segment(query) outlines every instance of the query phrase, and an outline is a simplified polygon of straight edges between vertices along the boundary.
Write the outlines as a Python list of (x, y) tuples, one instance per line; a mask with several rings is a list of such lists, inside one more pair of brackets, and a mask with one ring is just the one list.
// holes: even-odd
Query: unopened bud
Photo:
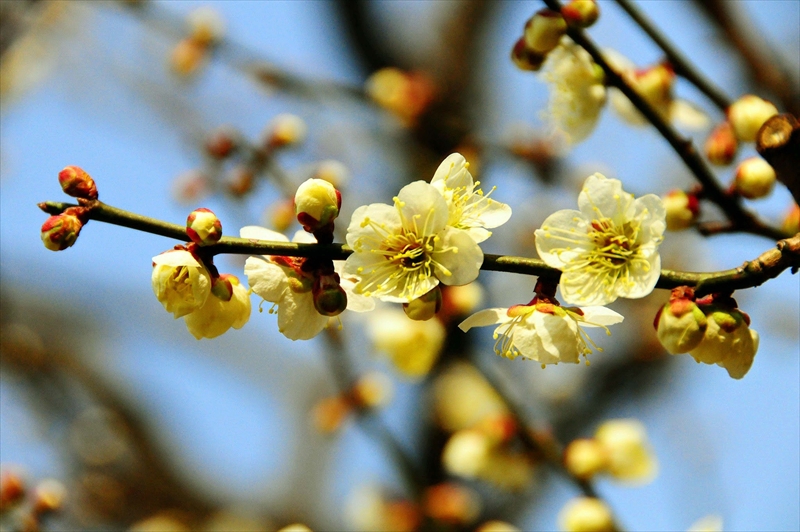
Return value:
[(567, 28), (567, 24), (562, 15), (555, 11), (548, 9), (542, 9), (533, 16), (526, 24), (524, 31), (524, 39), (527, 46), (530, 50), (541, 54), (545, 54), (553, 49), (558, 45), (561, 38), (566, 32)]
[(332, 184), (325, 180), (312, 178), (301, 184), (298, 188), (295, 197), (295, 210), (297, 218), (307, 232), (312, 232), (331, 225), (338, 215), (341, 204), (341, 194)]
[(680, 190), (672, 190), (663, 199), (666, 212), (666, 219), (667, 229), (673, 231), (678, 231), (691, 227), (699, 214), (699, 202), (696, 196)]
[(236, 148), (239, 142), (239, 134), (232, 126), (221, 126), (210, 133), (206, 138), (204, 144), (204, 148), (207, 154), (214, 159), (221, 160), (226, 158), (231, 155)]
[(201, 7), (189, 13), (187, 17), (190, 38), (199, 44), (207, 46), (216, 44), (224, 37), (225, 31), (225, 22), (219, 13), (214, 9), (207, 7)]
[(595, 23), (599, 17), (600, 12), (596, 0), (572, 0), (561, 8), (561, 13), (568, 25), (581, 28), (585, 28), (589, 27)]
[(91, 176), (78, 166), (66, 166), (59, 174), (59, 182), (64, 192), (70, 196), (78, 198), (91, 199), (97, 199), (98, 193), (95, 183)]
[(403, 308), (406, 314), (410, 319), (420, 321), (425, 321), (434, 317), (439, 311), (442, 305), (442, 293), (441, 288), (437, 285), (433, 289), (419, 297), (407, 303), (403, 303)]
[(452, 435), (444, 447), (442, 457), (443, 466), (449, 473), (467, 478), (475, 478), (482, 472), (489, 459), (491, 451), (491, 443), (488, 437), (481, 432), (474, 430), (460, 430)]
[(229, 277), (232, 277), (228, 274), (222, 274), (218, 277), (212, 278), (211, 293), (219, 299), (226, 302), (231, 300), (234, 294), (233, 285)]
[(26, 489), (24, 479), (20, 473), (11, 469), (3, 469), (0, 473), (0, 512), (18, 503), (24, 498)]
[(727, 111), (728, 119), (732, 126), (735, 134), (738, 139), (742, 141), (749, 142), (755, 140), (758, 131), (767, 119), (778, 113), (777, 108), (771, 103), (755, 95), (745, 95), (732, 104)]
[(742, 196), (749, 199), (758, 199), (766, 196), (770, 194), (774, 186), (776, 179), (776, 175), (775, 171), (770, 164), (760, 157), (753, 157), (745, 160), (738, 166), (735, 177), (735, 190)]
[(470, 489), (451, 482), (447, 482), (429, 487), (425, 492), (423, 505), (425, 513), (433, 519), (456, 525), (464, 525), (474, 521), (480, 512), (480, 501), (477, 495)]
[(385, 405), (391, 398), (393, 391), (392, 381), (383, 373), (375, 372), (371, 372), (359, 378), (351, 390), (350, 394), (354, 403), (364, 408), (375, 408)]
[(574, 476), (580, 479), (588, 480), (598, 473), (605, 470), (608, 466), (609, 462), (607, 452), (597, 440), (593, 439), (576, 439), (569, 444), (564, 451), (564, 464), (567, 470)]
[(545, 54), (535, 52), (527, 47), (524, 38), (520, 38), (513, 47), (511, 53), (511, 59), (518, 68), (525, 71), (538, 71), (543, 64), (546, 58)]
[(703, 338), (707, 327), (707, 319), (692, 297), (682, 297), (677, 294), (680, 288), (673, 291), (673, 296), (657, 313), (654, 323), (659, 341), (669, 353), (674, 354), (687, 353), (696, 347)]
[(55, 251), (60, 251), (72, 246), (76, 241), (84, 224), (77, 216), (65, 212), (61, 214), (50, 216), (41, 227), (41, 238), (46, 248)]
[(658, 463), (649, 443), (644, 425), (636, 419), (613, 419), (604, 422), (598, 428), (595, 434), (595, 439), (606, 451), (608, 458), (608, 464), (607, 471), (614, 477), (619, 480), (640, 484), (652, 481), (658, 473)]
[(603, 502), (597, 498), (587, 497), (577, 497), (568, 502), (559, 514), (559, 522), (560, 528), (566, 532), (614, 532), (616, 528), (610, 508)]
[(794, 204), (786, 215), (781, 226), (783, 232), (788, 235), (794, 235), (800, 232), (800, 207), (798, 204)]
[(337, 395), (325, 398), (320, 401), (313, 407), (312, 414), (312, 422), (316, 430), (324, 434), (330, 434), (337, 431), (352, 409), (352, 405), (346, 398)]
[(188, 237), (195, 243), (202, 246), (215, 244), (222, 236), (222, 231), (221, 222), (211, 210), (204, 208), (198, 208), (191, 212), (187, 219), (186, 226), (186, 232)]
[(54, 479), (48, 479), (40, 482), (34, 489), (34, 494), (33, 511), (37, 514), (42, 514), (57, 511), (62, 508), (66, 495), (66, 489), (62, 483)]
[(315, 278), (312, 290), (314, 305), (317, 311), (324, 316), (336, 316), (345, 310), (347, 306), (347, 295), (340, 285), (340, 279), (338, 274), (334, 273), (330, 274), (320, 275)]
[(663, 115), (668, 115), (673, 100), (672, 93), (673, 84), (676, 77), (672, 66), (668, 63), (664, 62), (642, 70), (636, 71), (633, 75), (633, 81), (636, 91), (656, 110)]
[(203, 66), (207, 58), (208, 52), (206, 47), (192, 39), (184, 39), (179, 42), (175, 46), (170, 57), (170, 66), (174, 73), (186, 77), (193, 75)]
[(723, 166), (730, 164), (733, 160), (738, 150), (738, 143), (730, 122), (726, 121), (718, 125), (712, 132), (706, 141), (704, 148), (706, 156), (712, 164)]
[(270, 122), (266, 128), (263, 135), (265, 147), (272, 149), (302, 143), (305, 139), (307, 131), (307, 127), (304, 121), (299, 117), (295, 115), (286, 113), (275, 116)]

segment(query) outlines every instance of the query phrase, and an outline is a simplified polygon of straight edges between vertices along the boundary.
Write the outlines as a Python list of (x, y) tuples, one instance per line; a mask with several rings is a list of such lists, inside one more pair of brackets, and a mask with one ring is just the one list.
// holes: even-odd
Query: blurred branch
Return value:
[(800, 115), (800, 87), (795, 83), (778, 57), (744, 11), (745, 7), (742, 3), (722, 0), (695, 0), (695, 4), (704, 11), (719, 28), (731, 44), (741, 55), (754, 81), (777, 96), (783, 108), (796, 116)]
[[(669, 143), (702, 185), (705, 197), (719, 206), (737, 230), (763, 236), (774, 240), (778, 240), (787, 236), (778, 229), (765, 224), (749, 211), (745, 209), (738, 198), (726, 193), (717, 182), (715, 176), (693, 146), (692, 141), (681, 137), (675, 129), (639, 95), (637, 91), (627, 83), (623, 77), (611, 67), (598, 47), (589, 39), (584, 31), (576, 28), (569, 28), (566, 33), (590, 54), (595, 63), (603, 69), (606, 77), (606, 84), (618, 88)], [(558, 0), (543, 0), (550, 9), (560, 12), (561, 4)]]
[[(749, 288), (758, 286), (789, 268), (795, 269), (800, 267), (800, 235), (778, 241), (776, 249), (769, 250), (754, 260), (746, 263), (742, 267), (716, 272), (682, 272), (663, 269), (656, 288), (671, 289), (680, 286), (692, 286), (702, 293)], [(216, 244), (199, 248), (198, 253), (208, 257), (224, 253), (230, 254), (269, 255), (324, 258), (335, 260), (344, 260), (353, 252), (344, 244), (310, 244), (268, 241), (223, 236)], [(163, 236), (185, 242), (190, 241), (186, 234), (185, 227), (121, 210), (98, 201), (81, 200), (81, 204), (88, 208), (88, 218)], [(560, 275), (560, 271), (547, 265), (539, 259), (489, 254), (485, 254), (481, 270), (556, 277)], [(58, 202), (45, 202), (38, 205), (45, 213), (58, 214), (76, 205)]]
[(667, 38), (639, 8), (630, 0), (616, 0), (616, 2), (664, 52), (676, 74), (688, 80), (702, 92), (724, 113), (732, 103), (728, 97), (699, 71)]

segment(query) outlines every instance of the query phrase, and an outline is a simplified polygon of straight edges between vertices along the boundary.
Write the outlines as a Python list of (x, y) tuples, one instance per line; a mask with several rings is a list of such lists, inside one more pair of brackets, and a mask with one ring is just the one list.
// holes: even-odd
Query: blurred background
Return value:
[[(545, 116), (549, 87), (538, 75), (515, 68), (508, 54), (540, 2), (60, 2), (0, 1), (0, 266), (2, 357), (0, 367), (0, 463), (30, 486), (51, 477), (67, 488), (63, 507), (43, 523), (46, 529), (271, 530), (299, 521), (315, 530), (388, 528), (419, 519), (428, 530), (472, 530), (489, 519), (502, 519), (524, 530), (555, 530), (559, 509), (580, 491), (539, 457), (511, 453), (494, 478), (458, 480), (439, 461), (449, 432), (434, 390), (455, 363), (471, 361), (504, 390), (537, 436), (563, 442), (590, 436), (604, 418), (638, 418), (645, 426), (661, 468), (648, 485), (632, 487), (600, 479), (596, 488), (629, 530), (685, 530), (702, 515), (719, 514), (726, 530), (798, 530), (800, 526), (800, 281), (788, 272), (758, 288), (734, 294), (762, 339), (753, 367), (742, 381), (731, 380), (723, 369), (667, 355), (656, 341), (651, 319), (668, 294), (659, 290), (645, 300), (610, 305), (627, 318), (609, 337), (593, 336), (604, 351), (593, 356), (591, 365), (547, 367), (495, 357), (489, 329), (464, 334), (454, 329), (461, 316), (479, 308), (528, 302), (536, 278), (483, 271), (478, 288), (451, 294), (446, 318), (418, 331), (392, 325), (416, 343), (398, 346), (376, 323), (395, 323), (391, 314), (343, 315), (343, 326), (308, 342), (293, 342), (279, 335), (273, 314), (255, 312), (243, 329), (198, 342), (159, 305), (150, 286), (151, 258), (176, 244), (168, 239), (96, 222), (87, 225), (75, 247), (56, 254), (44, 249), (38, 231), (46, 217), (35, 204), (47, 200), (65, 201), (56, 180), (65, 165), (79, 165), (95, 177), (103, 202), (177, 224), (200, 205), (217, 212), (227, 236), (252, 223), (295, 233), (286, 202), (299, 183), (315, 175), (336, 180), (344, 198), (337, 242), (356, 206), (386, 202), (407, 182), (430, 178), (439, 162), (452, 151), (463, 152), (484, 189), (512, 207), (515, 215), (482, 246), (485, 252), (536, 257), (532, 232), (550, 212), (574, 206), (583, 180), (596, 170), (619, 179), (636, 195), (691, 188), (692, 176), (653, 128), (633, 128), (606, 109), (593, 136), (573, 147), (550, 134)], [(708, 77), (733, 98), (752, 91), (797, 114), (800, 79), (800, 1), (640, 2), (642, 9)], [(703, 237), (691, 230), (668, 234), (662, 248), (664, 268), (710, 272), (734, 267), (774, 246), (767, 238), (738, 234)], [(659, 62), (663, 55), (613, 2), (600, 2), (601, 18), (589, 33), (603, 48), (613, 48), (641, 66)], [(475, 515), (440, 521), (415, 505), (445, 480), (469, 490)], [(329, 400), (358, 377), (376, 370), (387, 376), (376, 387), (391, 400), (375, 411), (360, 414)], [(305, 139), (264, 156), (257, 148), (284, 112), (304, 119)], [(770, 197), (746, 205), (778, 226), (793, 202), (780, 184)], [(709, 127), (690, 132), (699, 146), (721, 115), (701, 94), (680, 79), (675, 92), (710, 115)], [(203, 44), (189, 38), (191, 22), (224, 31), (220, 40)], [(245, 256), (218, 257), (219, 270), (241, 276)], [(235, 139), (235, 155), (219, 158), (220, 137)], [(3, 529), (21, 528), (19, 515), (4, 514)], [(220, 16), (207, 20), (195, 13), (206, 5)], [(718, 170), (720, 182), (728, 186), (733, 166)], [(703, 216), (711, 221), (722, 216), (709, 205)], [(756, 154), (748, 145), (738, 158)]]

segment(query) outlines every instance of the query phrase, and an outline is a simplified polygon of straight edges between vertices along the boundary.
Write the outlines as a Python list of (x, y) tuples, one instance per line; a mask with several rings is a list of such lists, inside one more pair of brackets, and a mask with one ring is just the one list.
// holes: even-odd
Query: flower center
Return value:
[(608, 268), (619, 268), (625, 264), (636, 254), (638, 247), (636, 241), (639, 229), (639, 224), (634, 222), (626, 222), (620, 226), (615, 225), (609, 219), (605, 218), (600, 220), (594, 220), (591, 224), (592, 230), (588, 235), (595, 245), (592, 255), (592, 261)]

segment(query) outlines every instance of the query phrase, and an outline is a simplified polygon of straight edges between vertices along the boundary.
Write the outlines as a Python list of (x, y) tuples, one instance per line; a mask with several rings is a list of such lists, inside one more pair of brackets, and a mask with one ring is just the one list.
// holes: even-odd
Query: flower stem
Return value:
[[(778, 241), (775, 247), (737, 268), (715, 272), (684, 272), (662, 269), (656, 288), (671, 289), (680, 286), (694, 287), (699, 295), (717, 291), (737, 290), (758, 286), (789, 268), (795, 271), (800, 267), (800, 232), (796, 236)], [(345, 260), (353, 251), (344, 244), (313, 244), (278, 242), (232, 237), (223, 237), (216, 244), (200, 248), (210, 256), (221, 254), (272, 255), (321, 258), (335, 260)], [(185, 231), (185, 227), (122, 210), (95, 200), (81, 202), (88, 210), (89, 219), (126, 227), (181, 241), (189, 241)], [(556, 283), (561, 272), (538, 259), (503, 255), (485, 254), (481, 270), (495, 271), (547, 277)], [(43, 202), (38, 205), (44, 211), (50, 214), (58, 214), (75, 205), (61, 202)]]

